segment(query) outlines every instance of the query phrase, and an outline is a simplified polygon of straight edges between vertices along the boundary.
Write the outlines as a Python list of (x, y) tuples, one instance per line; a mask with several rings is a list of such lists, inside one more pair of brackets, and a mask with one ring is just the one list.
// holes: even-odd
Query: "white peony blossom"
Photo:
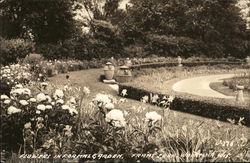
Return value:
[(17, 88), (19, 89), (15, 89), (10, 92), (10, 94), (14, 96), (18, 95), (22, 95), (24, 92), (25, 91), (21, 88)]
[(124, 127), (126, 124), (126, 122), (122, 111), (120, 110), (114, 109), (112, 110), (106, 114), (106, 116), (105, 120), (108, 122), (112, 123), (114, 126), (119, 127)]
[(41, 112), (42, 111), (38, 110), (37, 109), (36, 114), (40, 114)]
[(57, 89), (54, 94), (54, 98), (56, 99), (59, 98), (63, 98), (64, 94), (62, 90), (58, 89)]
[(76, 99), (73, 97), (71, 97), (69, 101), (70, 103), (75, 105), (76, 103), (77, 105)]
[(47, 102), (51, 103), (52, 101), (51, 97), (48, 95), (46, 95), (46, 98)]
[(4, 100), (4, 104), (6, 104), (6, 105), (10, 103), (12, 101), (8, 99), (6, 100)]
[(24, 106), (27, 106), (29, 103), (25, 100), (20, 100), (19, 103)]
[(37, 107), (38, 110), (40, 110), (44, 111), (46, 109), (45, 105), (41, 104), (40, 103)]
[(12, 106), (10, 106), (7, 111), (7, 112), (9, 115), (14, 114), (22, 111), (20, 110), (22, 109), (17, 109), (16, 107)]
[(62, 105), (62, 109), (67, 110), (68, 110), (71, 115), (78, 114), (78, 111), (74, 108), (69, 107), (71, 106), (66, 105)]
[(17, 88), (22, 88), (24, 87), (20, 84), (16, 84), (18, 85), (15, 85), (15, 88), (19, 89)]
[(10, 98), (6, 95), (1, 95), (0, 99), (3, 100), (9, 99)]
[(36, 98), (37, 102), (41, 102), (46, 100), (46, 95), (43, 93), (39, 93)]
[(104, 94), (98, 93), (95, 98), (94, 101), (100, 102), (105, 104), (110, 103), (111, 103), (111, 100), (107, 94)]
[(56, 104), (63, 104), (64, 102), (64, 100), (60, 99), (56, 101)]
[(50, 105), (46, 105), (45, 108), (48, 109), (52, 109), (52, 106)]
[(108, 109), (114, 109), (114, 104), (112, 103), (107, 103), (106, 105), (105, 103), (105, 108)]
[(162, 119), (162, 116), (157, 113), (158, 112), (152, 111), (154, 112), (147, 112), (146, 114), (146, 118), (149, 122), (150, 121), (156, 122)]
[(27, 101), (34, 102), (36, 102), (36, 99), (35, 98), (31, 98)]
[(62, 109), (67, 110), (69, 110), (71, 108), (67, 105), (62, 105)]
[(31, 127), (31, 122), (29, 122), (25, 124), (24, 127), (26, 129), (32, 128)]
[(31, 94), (31, 90), (27, 88), (23, 88), (23, 94), (30, 96)]

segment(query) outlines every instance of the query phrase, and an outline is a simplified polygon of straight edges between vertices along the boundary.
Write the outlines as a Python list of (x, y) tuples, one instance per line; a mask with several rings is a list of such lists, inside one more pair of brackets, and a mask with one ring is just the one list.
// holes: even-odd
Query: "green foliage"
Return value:
[(0, 55), (1, 64), (5, 65), (10, 63), (14, 63), (18, 61), (17, 60), (24, 58), (30, 53), (32, 53), (34, 50), (34, 44), (33, 42), (22, 39), (12, 39), (8, 40), (1, 38), (0, 37), (0, 41), (1, 57)]
[(24, 58), (24, 62), (32, 65), (35, 65), (41, 62), (42, 60), (43, 62), (43, 56), (40, 54), (32, 53), (28, 55)]
[(56, 42), (59, 40), (67, 38), (72, 34), (74, 26), (72, 9), (72, 5), (73, 1), (63, 0), (47, 0), (43, 1), (23, 0), (18, 1), (10, 0), (6, 0), (1, 3), (0, 8), (2, 11), (2, 19), (3, 29), (1, 35), (9, 38), (18, 37), (24, 38), (26, 34), (33, 35), (35, 41), (40, 42)]
[[(168, 49), (172, 53), (166, 52), (165, 56), (172, 55), (178, 55), (187, 56), (204, 54), (204, 55), (212, 57), (233, 56), (242, 58), (246, 56), (248, 44), (247, 46), (246, 29), (246, 23), (240, 16), (239, 7), (238, 9), (235, 5), (237, 1), (231, 0), (172, 0), (174, 1), (158, 0), (154, 1), (146, 0), (138, 1), (132, 1), (133, 7), (128, 8), (128, 13), (126, 19), (121, 26), (123, 32), (126, 37), (126, 43), (133, 44), (136, 42), (141, 42), (150, 46), (155, 43), (155, 37), (151, 39), (146, 39), (149, 33), (150, 38), (154, 36), (161, 37), (160, 45), (164, 41), (165, 46), (154, 48), (148, 48), (149, 51), (154, 54), (162, 54), (164, 50)], [(168, 37), (172, 41), (168, 42)], [(171, 47), (175, 44), (175, 48)]]

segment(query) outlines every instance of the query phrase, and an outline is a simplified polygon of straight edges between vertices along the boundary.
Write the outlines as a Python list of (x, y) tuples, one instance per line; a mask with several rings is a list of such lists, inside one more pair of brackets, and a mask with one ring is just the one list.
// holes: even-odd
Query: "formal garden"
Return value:
[(132, 0), (46, 0), (42, 1), (28, 0), (0, 0), (0, 65), (1, 147), (1, 162), (12, 163), (48, 163), (119, 162), (250, 162), (250, 157), (250, 3), (246, 0)]

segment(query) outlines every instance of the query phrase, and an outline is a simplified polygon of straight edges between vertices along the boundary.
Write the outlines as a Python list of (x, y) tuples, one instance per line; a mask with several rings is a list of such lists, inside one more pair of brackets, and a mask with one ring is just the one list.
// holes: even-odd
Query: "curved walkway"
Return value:
[(236, 98), (233, 96), (227, 96), (214, 90), (209, 87), (210, 83), (215, 82), (222, 82), (222, 79), (234, 77), (234, 74), (222, 74), (220, 75), (213, 75), (197, 77), (187, 79), (179, 81), (172, 86), (172, 88), (174, 91), (192, 94), (194, 95), (210, 97), (223, 98)]

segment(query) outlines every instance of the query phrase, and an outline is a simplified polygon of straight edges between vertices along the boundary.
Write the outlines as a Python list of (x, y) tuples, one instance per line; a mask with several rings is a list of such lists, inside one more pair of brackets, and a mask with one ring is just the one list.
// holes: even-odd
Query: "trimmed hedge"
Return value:
[[(240, 117), (244, 117), (244, 125), (248, 126), (249, 128), (250, 124), (250, 106), (232, 106), (225, 104), (223, 104), (223, 99), (221, 99), (221, 103), (212, 101), (213, 100), (209, 101), (209, 98), (205, 98), (208, 100), (201, 100), (189, 98), (181, 95), (176, 96), (175, 94), (175, 98), (173, 102), (170, 107), (170, 109), (193, 114), (206, 117), (209, 118), (217, 119), (223, 121), (227, 121), (228, 118), (236, 120), (240, 120)], [(123, 89), (127, 89), (127, 94), (126, 98), (130, 98), (136, 100), (140, 100), (144, 96), (149, 96), (150, 99), (150, 94), (152, 95), (157, 94), (161, 100), (164, 96), (171, 96), (166, 94), (161, 94), (133, 87), (125, 85), (126, 84), (119, 84), (119, 95)]]
[[(192, 67), (204, 65), (206, 65), (210, 66), (222, 64), (229, 65), (240, 65), (244, 64), (241, 62), (237, 62), (221, 61), (203, 61), (205, 62), (200, 61), (198, 62), (183, 62), (182, 64), (183, 66)], [(169, 66), (168, 67), (178, 66), (178, 63), (176, 62), (158, 62), (156, 63), (150, 63), (134, 65), (131, 66), (131, 69), (135, 69), (148, 68), (156, 68)]]

